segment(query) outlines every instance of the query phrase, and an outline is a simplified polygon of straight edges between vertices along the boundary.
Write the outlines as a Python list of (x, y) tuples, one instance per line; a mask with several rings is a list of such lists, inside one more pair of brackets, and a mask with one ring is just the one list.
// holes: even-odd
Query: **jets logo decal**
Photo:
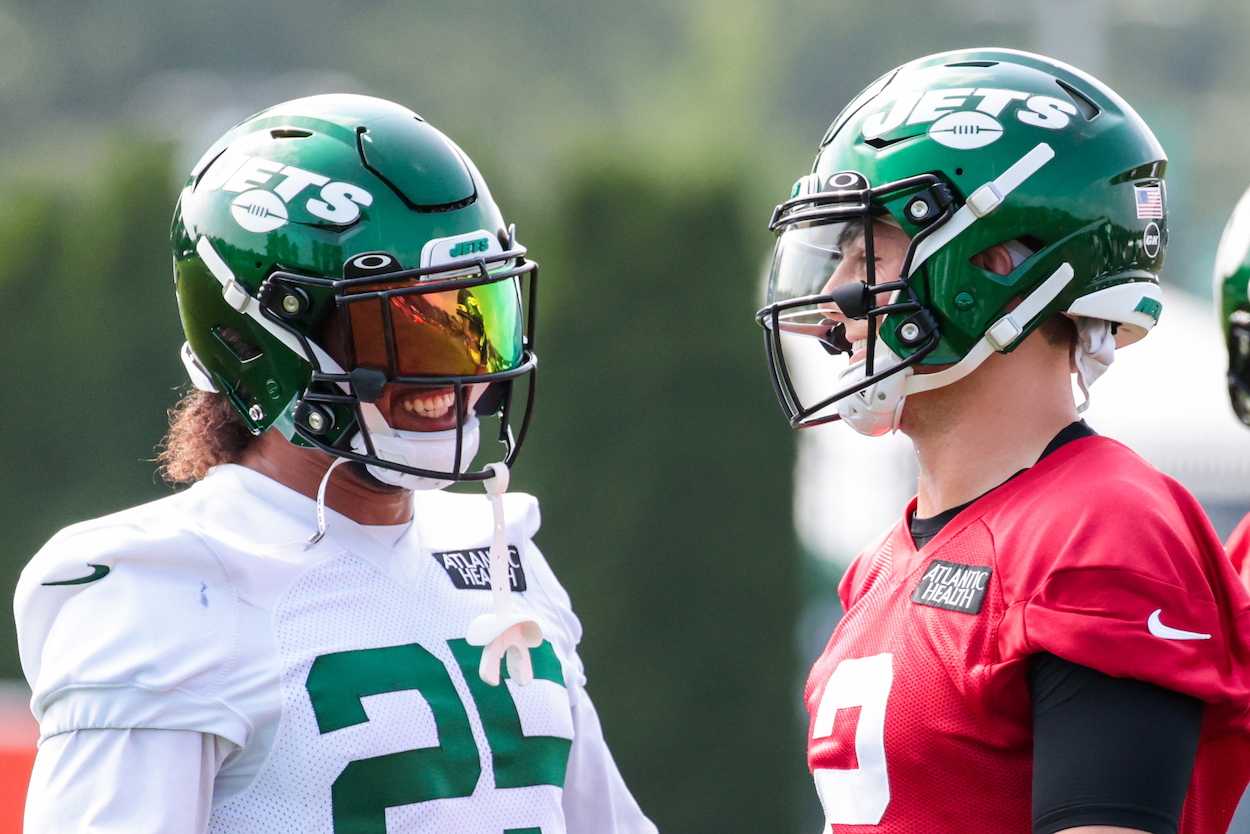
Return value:
[(1034, 127), (1052, 130), (1063, 130), (1080, 110), (1069, 101), (1049, 96), (996, 88), (954, 88), (904, 93), (884, 109), (869, 115), (863, 123), (862, 135), (865, 140), (875, 140), (901, 127), (916, 125), (929, 125), (928, 138), (953, 149), (968, 150), (986, 146), (997, 140), (1004, 132), (1003, 121), (1014, 115), (1016, 121)]
[[(362, 208), (372, 205), (374, 195), (360, 187), (349, 183), (333, 181), (323, 175), (260, 157), (226, 154), (212, 165), (196, 188), (200, 191), (220, 190), (239, 194), (231, 203), (231, 215), (242, 228), (250, 232), (264, 234), (278, 229), (290, 222), (290, 207), (293, 203), (321, 222), (345, 227), (360, 218)], [(307, 197), (310, 188), (317, 190)], [(302, 204), (294, 202), (304, 197)]]

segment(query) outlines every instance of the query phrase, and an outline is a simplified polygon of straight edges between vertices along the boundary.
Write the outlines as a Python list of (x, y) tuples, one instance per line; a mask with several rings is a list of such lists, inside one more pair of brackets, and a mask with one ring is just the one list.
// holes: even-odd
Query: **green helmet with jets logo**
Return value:
[(1228, 373), (1228, 391), (1233, 410), (1243, 423), (1250, 425), (1250, 287), (1250, 189), (1238, 202), (1221, 238), (1215, 264), (1215, 291), (1229, 358)]
[[(412, 486), (488, 478), (492, 471), (468, 468), (477, 446), (477, 417), (498, 417), (503, 462), (512, 464), (529, 420), (534, 371), (532, 303), (536, 268), (516, 241), (473, 163), (453, 142), (410, 110), (387, 101), (359, 95), (320, 95), (279, 104), (242, 122), (217, 141), (196, 165), (179, 198), (171, 233), (179, 308), (187, 340), (181, 355), (196, 387), (225, 394), (255, 435), (274, 428), (291, 441), (356, 461), (382, 480)], [(391, 427), (375, 403), (392, 386), (437, 390), (456, 407), (455, 429), (444, 432), (402, 432)], [(438, 454), (412, 452), (421, 442), (443, 434), (444, 443), (425, 443)], [(529, 385), (514, 399), (513, 390), (518, 380)]]
[[(777, 235), (766, 306), (759, 312), (778, 396), (792, 425), (802, 427), (842, 418), (869, 435), (895, 428), (905, 394), (943, 386), (967, 375), (994, 351), (1009, 352), (1051, 315), (1058, 312), (1110, 321), (1118, 347), (1140, 339), (1156, 324), (1162, 306), (1158, 280), (1167, 240), (1164, 183), (1166, 155), (1148, 127), (1129, 105), (1102, 83), (1077, 69), (1037, 55), (1002, 49), (971, 49), (929, 56), (903, 65), (874, 82), (842, 111), (823, 138), (813, 169), (774, 212), (770, 227)], [(899, 281), (877, 282), (871, 254), (873, 221), (899, 226), (911, 238)], [(821, 312), (832, 308), (869, 324), (868, 357), (851, 371), (811, 371), (813, 364), (849, 350), (842, 327)], [(853, 236), (869, 253), (865, 281), (833, 287), (844, 243)], [(1012, 251), (1014, 268), (1004, 276), (973, 265), (974, 256), (1001, 243)], [(916, 364), (951, 366), (937, 372), (912, 375)], [(786, 361), (800, 353), (811, 356), (794, 369)]]

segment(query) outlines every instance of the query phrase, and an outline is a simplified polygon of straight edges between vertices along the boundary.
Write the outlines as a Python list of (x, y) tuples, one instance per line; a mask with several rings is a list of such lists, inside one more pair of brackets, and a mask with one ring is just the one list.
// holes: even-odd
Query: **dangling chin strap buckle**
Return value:
[(490, 573), (494, 612), (478, 616), (470, 624), (465, 637), (469, 645), (484, 646), (479, 667), (481, 680), (492, 686), (500, 685), (502, 660), (506, 655), (509, 676), (520, 685), (527, 685), (534, 679), (529, 649), (539, 646), (543, 639), (540, 625), (535, 620), (512, 612), (508, 554), (502, 496), (508, 488), (509, 471), (502, 462), (487, 464), (496, 475), (484, 482), (493, 509), (494, 533), (490, 553)]

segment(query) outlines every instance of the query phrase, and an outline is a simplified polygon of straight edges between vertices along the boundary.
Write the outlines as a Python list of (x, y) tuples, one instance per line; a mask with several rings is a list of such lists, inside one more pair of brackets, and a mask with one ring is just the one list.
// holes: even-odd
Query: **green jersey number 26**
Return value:
[[(443, 662), (417, 643), (395, 646), (341, 652), (318, 656), (310, 668), (306, 684), (320, 732), (324, 734), (369, 721), (361, 699), (371, 695), (417, 689), (432, 709), (440, 745), (349, 762), (332, 785), (334, 834), (386, 834), (385, 808), (472, 794), (481, 773), (480, 759), (465, 707)], [(563, 786), (572, 741), (555, 736), (524, 736), (517, 708), (506, 685), (491, 687), (476, 674), (482, 650), (460, 639), (447, 642), (468, 684), (489, 743), (497, 789), (546, 785)], [(560, 664), (550, 643), (545, 641), (531, 653), (535, 677), (564, 685)], [(538, 828), (510, 830), (539, 833)]]

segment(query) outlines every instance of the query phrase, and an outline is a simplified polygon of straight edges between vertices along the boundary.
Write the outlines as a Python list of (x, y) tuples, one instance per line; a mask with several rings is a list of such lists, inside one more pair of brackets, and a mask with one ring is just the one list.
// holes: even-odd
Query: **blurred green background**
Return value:
[[(150, 462), (183, 376), (167, 246), (168, 221), (180, 180), (206, 146), (233, 123), (268, 104), (315, 92), (367, 92), (407, 104), (449, 134), (473, 156), (542, 268), (540, 408), (514, 483), (542, 498), (545, 522), (539, 541), (573, 596), (586, 630), (583, 652), (608, 739), (642, 806), (666, 833), (792, 831), (820, 824), (804, 764), (801, 685), (814, 643), (799, 611), (830, 588), (802, 557), (792, 529), (793, 439), (773, 401), (755, 323), (758, 273), (770, 247), (767, 213), (809, 167), (817, 140), (844, 102), (887, 69), (915, 56), (961, 46), (997, 45), (1045, 51), (1101, 75), (1142, 112), (1173, 157), (1167, 178), (1173, 218), (1167, 277), (1176, 287), (1207, 295), (1215, 242), (1250, 173), (1245, 137), (1250, 130), (1250, 5), (1241, 0), (666, 0), (461, 0), (457, 3), (386, 0), (0, 0), (0, 348), (7, 364), (1, 388), (0, 587), (7, 598), (25, 561), (60, 526), (165, 494)], [(10, 617), (0, 619), (0, 677), (21, 677)]]

